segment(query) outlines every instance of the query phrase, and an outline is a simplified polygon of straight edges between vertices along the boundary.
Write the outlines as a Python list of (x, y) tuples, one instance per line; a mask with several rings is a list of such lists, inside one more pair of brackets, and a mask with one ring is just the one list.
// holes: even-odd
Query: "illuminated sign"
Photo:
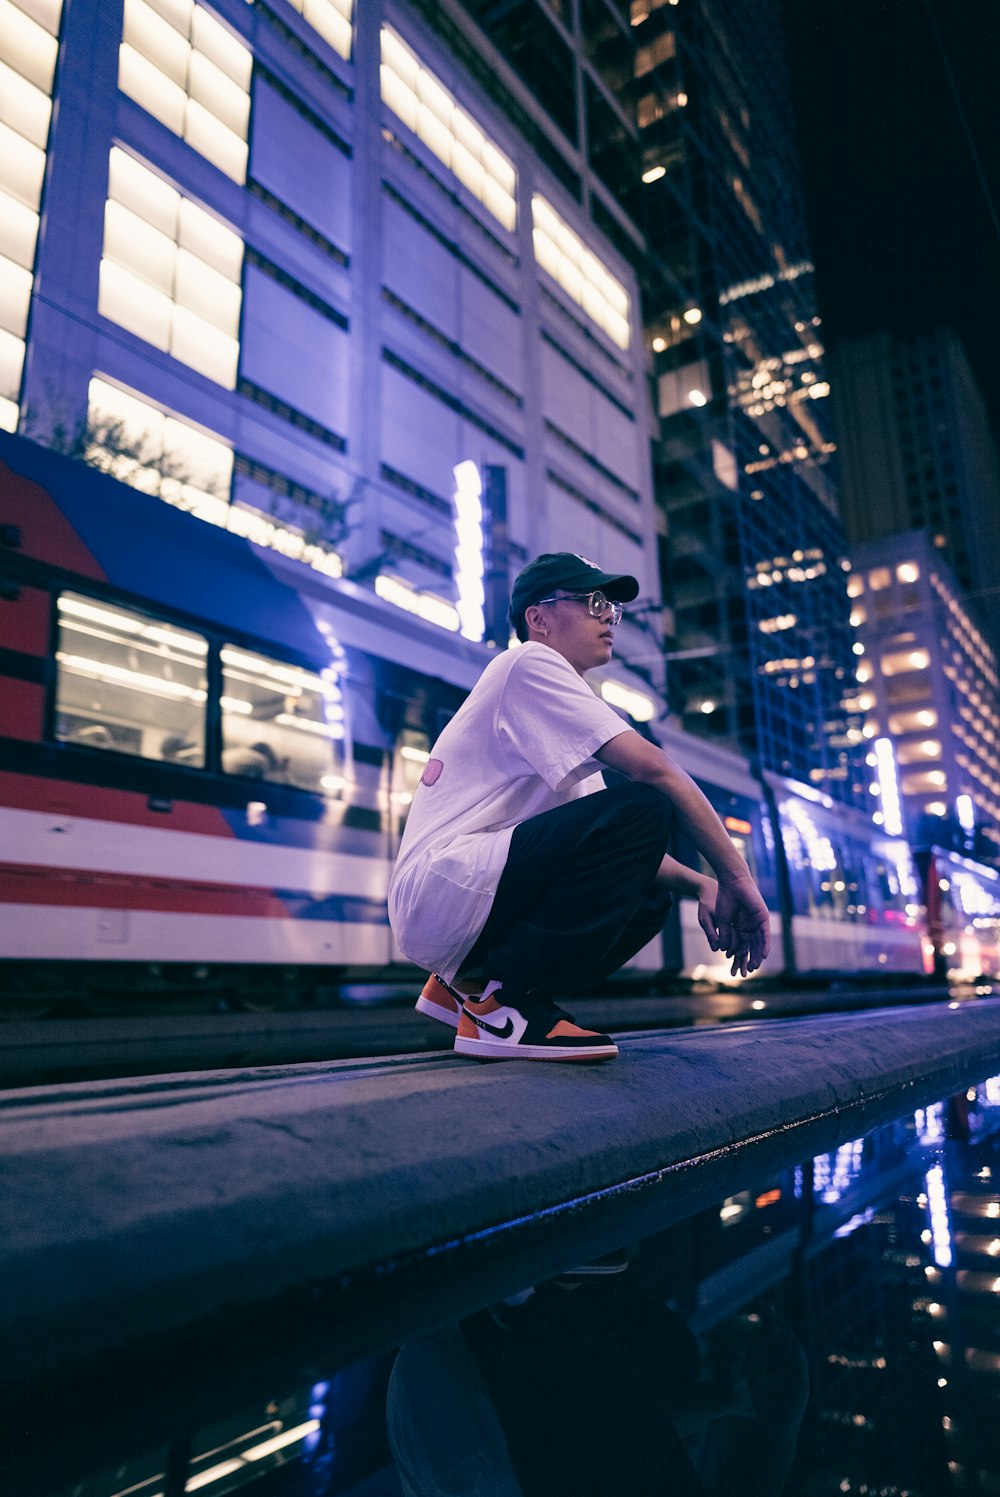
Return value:
[(484, 547), (482, 495), (482, 480), (476, 464), (469, 459), (453, 468), (455, 487), (453, 496), (455, 509), (455, 581), (458, 593), (457, 608), (462, 636), (478, 642), (482, 640), (485, 632), (484, 606), (485, 602), (483, 553)]
[(901, 835), (903, 828), (902, 813), (898, 780), (891, 739), (883, 737), (875, 740), (874, 748), (883, 822), (886, 832), (892, 835)]

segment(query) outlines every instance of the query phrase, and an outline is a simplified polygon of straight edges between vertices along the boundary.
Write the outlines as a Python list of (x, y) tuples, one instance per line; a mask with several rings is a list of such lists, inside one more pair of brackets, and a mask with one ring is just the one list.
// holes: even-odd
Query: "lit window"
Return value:
[(664, 30), (653, 42), (639, 49), (636, 54), (634, 72), (636, 79), (644, 76), (656, 67), (673, 58), (676, 52), (676, 44), (673, 32)]
[(568, 226), (543, 196), (534, 195), (532, 199), (534, 249), (537, 262), (611, 339), (619, 348), (626, 350), (630, 343), (630, 302), (625, 288)]
[(222, 768), (224, 773), (248, 779), (288, 784), (318, 792), (343, 784), (343, 742), (345, 735), (343, 696), (334, 667), (322, 674), (281, 662), (229, 644), (222, 648)]
[(898, 764), (910, 764), (931, 761), (940, 759), (941, 753), (941, 745), (938, 740), (926, 739), (922, 741), (899, 744), (896, 748), (896, 756)]
[(381, 95), (385, 103), (508, 231), (516, 227), (516, 173), (512, 163), (467, 113), (390, 27), (381, 27)]
[(930, 660), (929, 652), (925, 649), (916, 649), (888, 653), (882, 656), (881, 663), (881, 669), (884, 676), (891, 676), (907, 672), (925, 670), (929, 666)]
[(200, 635), (169, 622), (68, 591), (58, 599), (59, 637), (57, 658), (55, 737), (78, 747), (115, 752), (197, 766), (205, 764), (205, 725), (207, 641)]
[(870, 587), (872, 591), (879, 591), (889, 587), (891, 582), (891, 575), (888, 567), (880, 567), (870, 571), (868, 579)]
[(947, 776), (943, 770), (932, 770), (924, 772), (911, 772), (902, 776), (901, 783), (904, 794), (911, 795), (921, 795), (939, 793), (947, 787)]
[(938, 721), (937, 712), (933, 709), (921, 709), (921, 710), (894, 714), (890, 716), (888, 724), (890, 733), (894, 735), (900, 735), (936, 726)]
[(920, 576), (920, 569), (917, 563), (913, 562), (907, 562), (901, 564), (896, 567), (896, 576), (899, 582), (904, 583), (912, 583), (918, 580)]
[(344, 59), (349, 59), (352, 39), (352, 0), (290, 0), (291, 5), (318, 34)]
[(117, 146), (111, 152), (99, 297), (100, 313), (227, 388), (235, 388), (238, 358), (243, 242), (238, 235)]
[(453, 632), (458, 632), (460, 627), (459, 614), (454, 605), (432, 594), (418, 591), (396, 578), (381, 573), (375, 580), (375, 589), (377, 596), (398, 607), (438, 626)]
[(123, 36), (119, 54), (118, 87), (238, 183), (245, 182), (252, 53), (203, 6), (191, 0), (124, 0)]
[(227, 525), (233, 457), (230, 447), (185, 421), (165, 412), (136, 395), (96, 377), (90, 381), (88, 408), (89, 446), (86, 459), (134, 488), (161, 498), (209, 522), (223, 526)]
[(343, 576), (343, 563), (339, 554), (318, 541), (311, 540), (303, 530), (277, 521), (262, 513), (237, 502), (230, 508), (225, 522), (229, 530), (248, 539), (254, 544), (266, 547), (305, 564), (332, 577)]
[(25, 351), (25, 338), (38, 234), (40, 202), (51, 114), (51, 98), (62, 6), (61, 0), (49, 0), (23, 9), (7, 0), (0, 0), (0, 245), (0, 430), (16, 431)]

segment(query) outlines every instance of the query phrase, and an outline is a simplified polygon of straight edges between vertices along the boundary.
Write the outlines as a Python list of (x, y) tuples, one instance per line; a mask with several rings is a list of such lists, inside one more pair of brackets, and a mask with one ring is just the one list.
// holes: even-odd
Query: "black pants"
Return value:
[(514, 829), (508, 857), (486, 924), (461, 966), (460, 978), (500, 979), (507, 988), (523, 993), (536, 988), (550, 993), (570, 991), (611, 975), (661, 930), (671, 903), (670, 895), (655, 885), (655, 875), (668, 844), (673, 822), (671, 804), (662, 794), (646, 785), (630, 783), (589, 795), (525, 821)]

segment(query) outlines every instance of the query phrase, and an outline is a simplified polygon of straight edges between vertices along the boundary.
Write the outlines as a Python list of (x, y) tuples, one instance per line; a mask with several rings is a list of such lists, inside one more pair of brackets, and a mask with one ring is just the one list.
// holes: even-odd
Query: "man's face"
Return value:
[(609, 662), (613, 652), (613, 636), (612, 609), (608, 607), (595, 617), (588, 606), (588, 596), (559, 592), (553, 595), (555, 600), (535, 605), (528, 613), (539, 618), (539, 627), (533, 635), (562, 654), (580, 674)]

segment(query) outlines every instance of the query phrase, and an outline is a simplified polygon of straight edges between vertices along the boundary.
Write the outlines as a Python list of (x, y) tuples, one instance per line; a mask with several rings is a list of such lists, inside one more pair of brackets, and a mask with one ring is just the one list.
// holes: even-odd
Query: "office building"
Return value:
[(853, 544), (916, 528), (925, 529), (950, 569), (967, 607), (989, 635), (994, 650), (1000, 649), (995, 558), (1000, 552), (1000, 460), (973, 372), (958, 338), (946, 329), (913, 337), (879, 334), (840, 343), (833, 362), (833, 404), (839, 435), (844, 520)]
[(859, 665), (859, 705), (866, 715), (865, 731), (870, 745), (887, 737), (893, 742), (905, 831), (919, 844), (941, 843), (992, 861), (1000, 854), (1000, 686), (995, 653), (963, 601), (963, 594), (932, 537), (922, 530), (913, 530), (858, 546), (849, 583), (855, 624), (864, 649)]
[[(470, 71), (464, 51), (413, 8), (334, 0), (125, 0), (124, 7), (87, 0), (0, 0), (0, 285), (0, 423), (76, 454), (210, 523), (235, 529), (316, 569), (343, 616), (344, 640), (358, 639), (377, 608), (385, 651), (411, 662), (448, 640), (457, 679), (467, 684), (507, 633), (496, 607), (512, 571), (539, 550), (574, 548), (639, 577), (647, 609), (659, 606), (644, 345), (636, 271), (568, 189), (530, 97), (504, 66)], [(640, 721), (660, 711), (660, 657), (640, 627), (626, 623), (603, 690)]]

